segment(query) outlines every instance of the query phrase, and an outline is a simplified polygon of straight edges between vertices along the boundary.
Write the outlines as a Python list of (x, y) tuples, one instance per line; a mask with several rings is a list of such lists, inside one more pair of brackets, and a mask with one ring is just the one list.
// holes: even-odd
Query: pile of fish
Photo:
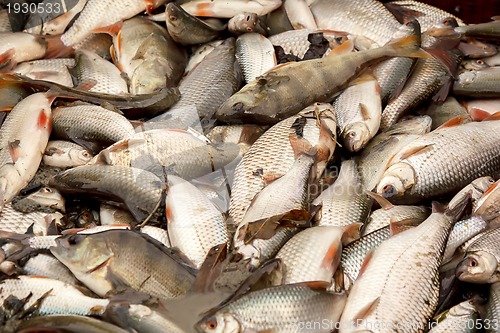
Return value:
[(500, 332), (500, 20), (471, 25), (442, 10), (413, 0), (397, 0), (383, 3), (376, 0), (66, 0), (20, 1), (5, 1), (0, 12), (0, 332), (19, 332), (244, 333), (255, 332)]

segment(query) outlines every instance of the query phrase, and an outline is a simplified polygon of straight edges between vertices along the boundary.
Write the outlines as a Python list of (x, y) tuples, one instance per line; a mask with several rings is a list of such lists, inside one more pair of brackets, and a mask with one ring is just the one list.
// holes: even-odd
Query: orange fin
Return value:
[(408, 229), (404, 222), (405, 221), (397, 221), (393, 218), (395, 217), (391, 217), (391, 220), (389, 225), (390, 233), (389, 233), (391, 237), (400, 233)]
[(456, 126), (461, 125), (468, 122), (468, 120), (463, 116), (457, 116), (447, 121), (436, 129), (439, 129), (448, 127), (452, 127)]
[(327, 56), (328, 57), (334, 57), (351, 53), (354, 49), (354, 42), (351, 40), (347, 40), (339, 46), (335, 47)]
[(93, 79), (86, 79), (79, 83), (75, 88), (76, 89), (84, 91), (88, 91), (94, 87), (97, 83), (97, 81)]
[(266, 185), (266, 186), (279, 179), (285, 175), (277, 173), (271, 172), (269, 172), (264, 174), (263, 173), (262, 178), (263, 180)]
[(361, 230), (363, 226), (363, 223), (353, 223), (344, 227), (343, 228), (343, 232), (341, 241), (344, 246), (347, 245), (353, 241), (359, 239), (361, 236)]
[(74, 53), (74, 49), (70, 46), (65, 46), (61, 39), (61, 35), (46, 35), (42, 37), (47, 44), (46, 52), (44, 56), (45, 59), (51, 59), (55, 58), (68, 57)]
[(339, 263), (342, 251), (342, 247), (341, 243), (339, 239), (335, 239), (331, 242), (330, 246), (323, 259), (321, 266), (327, 269), (331, 268), (334, 272)]
[(405, 23), (408, 20), (412, 18), (416, 18), (423, 15), (424, 14), (420, 12), (415, 10), (395, 4), (391, 3), (383, 3), (383, 4), (394, 16), (401, 24)]
[(297, 285), (306, 286), (313, 290), (318, 290), (322, 291), (323, 290), (327, 290), (331, 285), (331, 284), (325, 281), (309, 281), (305, 282), (302, 282), (294, 284)]
[(433, 102), (439, 105), (443, 104), (446, 100), (447, 99), (452, 86), (453, 81), (452, 79), (448, 79), (435, 95), (432, 98)]
[(3, 72), (9, 72), (18, 64), (13, 60), (13, 56), (15, 55), (15, 50), (16, 49), (12, 48), (4, 52), (5, 53), (0, 54), (0, 70)]
[(372, 302), (368, 304), (361, 309), (353, 320), (356, 322), (356, 321), (365, 319), (366, 318), (373, 312), (378, 305), (380, 301), (380, 297), (378, 297)]
[(482, 121), (486, 119), (491, 116), (491, 114), (483, 110), (476, 108), (471, 108), (469, 111), (469, 113), (474, 121)]
[(16, 162), (20, 156), (20, 149), (19, 144), (20, 146), (20, 142), (19, 140), (15, 140), (8, 143), (8, 147), (11, 158), (14, 163), (16, 163)]
[(484, 119), (482, 120), (485, 121), (489, 121), (500, 120), (500, 112), (497, 112)]
[(362, 275), (365, 271), (369, 263), (372, 259), (375, 249), (371, 249), (366, 255), (364, 259), (357, 278), (361, 277)]
[(373, 198), (381, 207), (381, 208), (385, 210), (389, 210), (393, 208), (394, 206), (392, 203), (382, 196), (377, 193), (372, 192), (370, 191), (366, 191), (366, 194)]
[(105, 33), (110, 35), (113, 37), (117, 36), (118, 34), (121, 30), (123, 25), (123, 21), (119, 21), (115, 23), (108, 26), (97, 28), (91, 31), (94, 33)]
[(42, 110), (39, 115), (38, 118), (37, 126), (40, 128), (50, 128), (50, 117)]

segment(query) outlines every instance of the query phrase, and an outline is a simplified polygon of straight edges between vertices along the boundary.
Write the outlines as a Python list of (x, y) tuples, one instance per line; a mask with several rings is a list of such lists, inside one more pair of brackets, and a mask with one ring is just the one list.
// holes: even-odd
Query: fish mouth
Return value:
[(95, 267), (91, 269), (88, 271), (86, 272), (89, 274), (93, 273), (97, 271), (106, 267), (110, 261), (111, 259), (111, 257), (109, 257), (101, 263)]

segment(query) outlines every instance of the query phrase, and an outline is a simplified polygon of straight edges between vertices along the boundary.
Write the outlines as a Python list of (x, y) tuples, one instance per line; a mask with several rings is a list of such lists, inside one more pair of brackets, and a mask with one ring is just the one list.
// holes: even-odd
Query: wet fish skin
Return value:
[[(230, 123), (237, 123), (274, 124), (297, 113), (305, 107), (315, 102), (325, 102), (331, 100), (349, 81), (368, 65), (395, 55), (402, 56), (425, 56), (417, 51), (418, 38), (411, 37), (402, 41), (379, 48), (336, 56), (284, 64), (268, 71), (258, 79), (248, 84), (224, 102), (217, 111), (215, 115), (218, 120)], [(317, 77), (317, 80), (309, 80), (310, 77)]]
[(50, 223), (55, 220), (57, 224), (60, 224), (60, 219), (62, 218), (62, 214), (57, 212), (55, 213), (50, 213), (38, 211), (28, 213), (24, 213), (14, 209), (10, 203), (5, 205), (0, 213), (0, 230), (18, 233), (26, 233), (32, 226), (33, 230), (33, 233), (37, 235), (46, 235)]
[(441, 105), (433, 103), (422, 113), (429, 116), (432, 118), (432, 125), (431, 130), (434, 130), (448, 121), (454, 118), (459, 116), (464, 118), (464, 122), (472, 121), (472, 118), (464, 107), (452, 96), (448, 96), (446, 100)]
[(28, 332), (34, 329), (43, 330), (65, 330), (70, 327), (81, 332), (108, 333), (126, 333), (127, 331), (104, 321), (85, 316), (69, 315), (49, 315), (51, 316), (46, 316), (31, 318), (21, 322), (18, 328), (20, 332), (28, 331)]
[(112, 59), (110, 52), (110, 48), (113, 43), (113, 39), (111, 35), (99, 33), (90, 35), (81, 42), (73, 46), (74, 51), (85, 50), (98, 54), (101, 57), (108, 60)]
[(102, 197), (124, 203), (124, 204), (134, 216), (137, 221), (141, 222), (155, 211), (160, 200), (164, 185), (160, 179), (148, 171), (129, 167), (102, 165), (86, 165), (76, 167), (62, 172), (54, 177), (49, 184), (65, 194), (83, 194)]
[[(58, 9), (57, 5), (53, 4), (48, 1), (43, 1), (43, 4), (47, 5), (47, 13), (39, 12), (35, 12), (31, 13), (25, 25), (25, 32), (43, 35), (58, 35), (63, 33), (76, 15), (80, 13), (88, 1), (89, 0), (79, 0), (75, 3), (71, 2), (71, 8), (67, 10), (66, 6), (60, 10), (56, 10)], [(49, 14), (48, 10), (54, 8)], [(54, 5), (49, 8), (48, 4)], [(41, 25), (37, 23), (41, 21)]]
[(0, 54), (4, 59), (2, 65), (9, 65), (11, 66), (21, 62), (34, 60), (43, 58), (47, 51), (47, 42), (42, 38), (40, 36), (22, 32), (0, 32), (0, 40), (2, 47), (0, 47)]
[(165, 0), (141, 1), (126, 0), (118, 2), (112, 1), (89, 0), (77, 19), (65, 33), (61, 37), (61, 41), (67, 46), (72, 46), (82, 41), (94, 31), (100, 28), (107, 27), (120, 21), (134, 16), (146, 10), (150, 11), (166, 2)]
[[(52, 254), (70, 269), (77, 279), (84, 283), (90, 289), (102, 297), (108, 292), (117, 288), (124, 287), (147, 293), (155, 297), (172, 298), (179, 297), (187, 293), (194, 281), (194, 275), (170, 253), (148, 237), (129, 230), (110, 230), (104, 232), (86, 235), (68, 235), (56, 239), (57, 246), (50, 248)], [(144, 251), (137, 251), (138, 247)]]
[(264, 36), (268, 35), (267, 29), (264, 20), (255, 13), (249, 12), (243, 12), (232, 17), (228, 22), (228, 31), (234, 35), (238, 36), (245, 33), (251, 32), (255, 32), (260, 34)]
[(165, 201), (168, 233), (171, 245), (178, 248), (188, 258), (189, 258), (196, 268), (199, 269), (210, 249), (216, 245), (223, 244), (228, 242), (228, 234), (224, 216), (212, 202), (197, 188), (192, 184), (185, 180), (179, 177), (168, 175), (167, 180), (168, 190)]
[(29, 96), (22, 100), (14, 107), (5, 120), (0, 132), (0, 206), (10, 202), (28, 183), (34, 176), (39, 166), (50, 135), (52, 122), (52, 112), (51, 105), (54, 98), (45, 93), (37, 93)]
[(500, 314), (498, 310), (500, 303), (500, 292), (499, 287), (500, 289), (500, 283), (497, 282), (490, 285), (490, 290), (488, 300), (486, 307), (486, 314), (485, 323), (487, 322), (489, 327), (485, 328), (489, 332), (494, 332), (498, 327), (498, 323), (500, 319)]
[[(472, 210), (475, 212), (483, 201), (482, 198), (485, 197), (485, 193), (493, 186), (495, 185), (495, 179), (489, 176), (484, 176), (486, 177), (481, 177), (474, 180), (468, 185), (463, 188), (460, 192), (465, 194), (465, 193), (469, 192), (471, 197)], [(451, 204), (455, 204), (452, 198)]]
[(225, 26), (218, 27), (208, 24), (194, 16), (191, 15), (180, 6), (173, 2), (169, 2), (166, 7), (166, 23), (168, 31), (173, 40), (182, 45), (194, 45), (208, 42), (218, 37), (225, 27)]
[(412, 206), (398, 205), (394, 205), (391, 207), (384, 207), (376, 210), (371, 213), (367, 221), (363, 230), (362, 235), (366, 235), (374, 231), (387, 226), (392, 222), (399, 221), (411, 220), (418, 221), (424, 221), (430, 214), (429, 208), (422, 206)]
[(364, 223), (368, 217), (373, 201), (366, 193), (361, 182), (357, 164), (354, 160), (348, 160), (341, 163), (340, 173), (336, 181), (326, 189), (312, 202), (314, 206), (322, 206), (315, 217), (319, 226), (336, 226), (343, 227), (355, 223)]
[(48, 166), (59, 167), (64, 168), (77, 166), (86, 164), (92, 159), (93, 155), (87, 150), (81, 146), (77, 144), (68, 141), (58, 140), (49, 141), (45, 150), (43, 158), (43, 163)]
[(85, 104), (79, 105), (57, 107), (53, 111), (53, 131), (55, 136), (60, 139), (73, 140), (77, 143), (85, 145), (96, 153), (102, 149), (116, 142), (135, 134), (135, 130), (128, 120), (122, 115), (118, 113), (96, 105)]
[[(457, 191), (479, 177), (486, 176), (499, 177), (500, 169), (500, 160), (497, 152), (499, 148), (498, 143), (500, 136), (500, 128), (497, 121), (488, 121), (480, 123), (474, 122), (450, 127), (444, 127), (424, 135), (409, 144), (394, 156), (389, 167), (385, 171), (384, 175), (377, 187), (377, 193), (389, 197), (392, 202), (413, 203), (422, 199)], [(439, 154), (433, 153), (439, 150)], [(432, 180), (428, 177), (432, 174)], [(460, 151), (458, 155), (454, 153)]]
[(495, 228), (482, 233), (474, 242), (467, 247), (465, 258), (460, 263), (456, 269), (456, 275), (459, 280), (468, 282), (479, 283), (494, 283), (500, 281), (500, 270), (498, 264), (500, 256), (500, 247), (497, 241), (500, 234), (500, 228)]
[(231, 18), (242, 12), (252, 12), (262, 16), (271, 12), (281, 6), (283, 0), (235, 0), (230, 2), (219, 0), (193, 0), (182, 4), (182, 8), (190, 14), (194, 16), (198, 16), (205, 17), (203, 16), (222, 18)]
[[(328, 122), (330, 131), (334, 136), (328, 140), (335, 140), (336, 128), (335, 116), (331, 104), (320, 103), (308, 107), (297, 115), (280, 122), (269, 129), (255, 141), (236, 168), (230, 201), (229, 215), (235, 225), (239, 225), (252, 200), (265, 186), (265, 179), (283, 175), (288, 171), (295, 161), (294, 153), (290, 145), (289, 130), (297, 119), (302, 118), (306, 121), (303, 130), (303, 137), (314, 146), (318, 144), (320, 140), (324, 140), (326, 132), (322, 131), (317, 122), (315, 113), (317, 112), (320, 121)], [(325, 169), (326, 163), (333, 155), (335, 148), (334, 145), (331, 150), (317, 156), (317, 174), (315, 180)]]
[(73, 87), (73, 81), (67, 67), (72, 67), (76, 64), (73, 58), (61, 58), (59, 59), (50, 59), (36, 60), (28, 62), (24, 62), (16, 66), (11, 72), (16, 73), (35, 79), (39, 79), (58, 83), (66, 86)]
[(237, 38), (235, 46), (236, 47), (235, 54), (244, 76), (245, 82), (249, 83), (275, 66), (276, 66), (276, 58), (274, 48), (270, 41), (265, 37), (257, 33), (245, 33)]
[[(350, 332), (369, 328), (365, 325), (376, 322), (393, 323), (380, 329), (380, 332), (390, 332), (396, 330), (400, 332), (419, 332), (424, 331), (427, 321), (432, 315), (438, 303), (439, 289), (439, 268), (448, 235), (453, 225), (466, 203), (466, 195), (456, 207), (450, 207), (444, 212), (434, 211), (429, 218), (416, 227), (396, 234), (386, 240), (376, 249), (350, 291), (348, 300), (340, 322), (341, 327), (340, 332)], [(363, 322), (353, 322), (364, 309), (369, 309), (366, 313), (362, 314)], [(410, 304), (414, 306), (411, 311), (406, 310), (405, 304)], [(410, 269), (416, 273), (409, 277), (405, 274)], [(393, 304), (401, 304), (396, 309)], [(402, 294), (401, 290), (407, 290)]]
[(8, 296), (13, 295), (22, 300), (31, 293), (33, 294), (24, 307), (26, 309), (33, 304), (45, 294), (49, 293), (41, 304), (38, 310), (41, 315), (58, 314), (93, 315), (100, 315), (104, 313), (105, 307), (109, 304), (109, 300), (104, 299), (92, 298), (84, 295), (77, 289), (73, 286), (60, 281), (42, 277), (34, 277), (21, 275), (15, 279), (7, 279), (0, 282), (1, 287), (0, 292), (0, 300), (2, 304)]
[(485, 220), (480, 217), (476, 216), (471, 216), (471, 217), (457, 222), (454, 226), (448, 238), (446, 247), (445, 251), (443, 255), (443, 262), (445, 263), (451, 260), (457, 249), (470, 239), (487, 229), (488, 224)]
[(486, 190), (481, 198), (477, 201), (477, 205), (474, 209), (474, 214), (479, 215), (483, 218), (488, 221), (498, 218), (499, 214), (499, 204), (500, 198), (499, 200), (500, 188), (500, 180), (493, 184)]
[(41, 253), (37, 255), (30, 258), (26, 262), (22, 267), (24, 274), (32, 276), (42, 276), (53, 279), (58, 280), (71, 285), (77, 285), (78, 281), (76, 279), (68, 269), (59, 261), (56, 258), (49, 254)]
[(476, 98), (482, 98), (497, 97), (499, 92), (498, 84), (500, 77), (500, 68), (496, 67), (492, 67), (473, 71), (466, 71), (459, 74), (458, 79), (454, 82), (452, 90), (454, 95), (459, 96), (470, 96)]
[(318, 29), (313, 15), (309, 6), (306, 0), (284, 0), (283, 7), (293, 28), (297, 30), (302, 29)]
[(470, 323), (476, 323), (479, 318), (478, 312), (472, 300), (468, 300), (458, 304), (440, 315), (438, 315), (437, 322), (432, 324), (431, 329), (427, 332), (434, 333), (457, 332), (471, 333), (476, 332), (476, 326)]
[[(204, 332), (243, 332), (247, 330), (254, 330), (258, 331), (271, 330), (277, 333), (294, 332), (300, 332), (296, 324), (303, 321), (320, 322), (325, 319), (333, 323), (337, 322), (344, 305), (346, 297), (345, 293), (333, 294), (320, 289), (312, 289), (306, 284), (293, 284), (273, 287), (249, 293), (230, 303), (211, 316), (201, 321), (197, 326)], [(330, 332), (331, 327), (323, 327), (315, 332)]]

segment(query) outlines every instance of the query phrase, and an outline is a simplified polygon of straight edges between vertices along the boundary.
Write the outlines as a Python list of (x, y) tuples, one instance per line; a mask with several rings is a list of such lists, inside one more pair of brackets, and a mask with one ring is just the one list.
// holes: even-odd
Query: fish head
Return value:
[(93, 235), (71, 234), (60, 237), (56, 239), (56, 246), (51, 247), (50, 250), (53, 255), (73, 272), (77, 272), (81, 274), (92, 274), (101, 268), (105, 267), (114, 254), (108, 246), (107, 242), (102, 240), (102, 238), (94, 238)]
[(93, 155), (88, 151), (84, 149), (79, 149), (71, 148), (69, 152), (69, 157), (71, 161), (73, 161), (74, 164), (79, 165), (84, 165), (91, 161), (93, 157)]
[(470, 253), (458, 264), (455, 275), (458, 279), (465, 282), (478, 283), (493, 283), (499, 281), (499, 275), (497, 272), (497, 260), (495, 256), (490, 253), (483, 251), (475, 251), (477, 252)]
[(162, 88), (165, 88), (167, 84), (166, 79), (166, 75), (159, 75), (159, 73), (163, 72), (162, 68), (169, 65), (163, 61), (158, 59), (151, 59), (143, 62), (135, 69), (133, 74), (130, 80), (130, 93), (135, 95), (144, 94), (152, 94)]
[(344, 143), (344, 147), (351, 152), (357, 152), (364, 148), (370, 139), (370, 133), (368, 128), (365, 123), (358, 122), (349, 125), (345, 129), (342, 134), (342, 138)]
[(412, 166), (404, 162), (400, 162), (393, 165), (386, 170), (383, 177), (377, 186), (377, 192), (385, 197), (399, 197), (404, 195), (415, 184), (416, 178), (415, 172)]
[(232, 96), (221, 105), (216, 114), (221, 120), (225, 119), (229, 119), (235, 117), (243, 117), (246, 112), (250, 111), (255, 104), (256, 100), (256, 96), (250, 93), (245, 94), (236, 94)]
[(211, 333), (236, 333), (243, 332), (243, 328), (239, 322), (232, 314), (228, 313), (222, 313), (220, 312), (203, 320), (198, 326), (202, 332)]
[(59, 210), (65, 212), (65, 201), (63, 197), (60, 192), (55, 189), (48, 187), (43, 187), (35, 192), (27, 196), (26, 198), (35, 203), (41, 206)]

